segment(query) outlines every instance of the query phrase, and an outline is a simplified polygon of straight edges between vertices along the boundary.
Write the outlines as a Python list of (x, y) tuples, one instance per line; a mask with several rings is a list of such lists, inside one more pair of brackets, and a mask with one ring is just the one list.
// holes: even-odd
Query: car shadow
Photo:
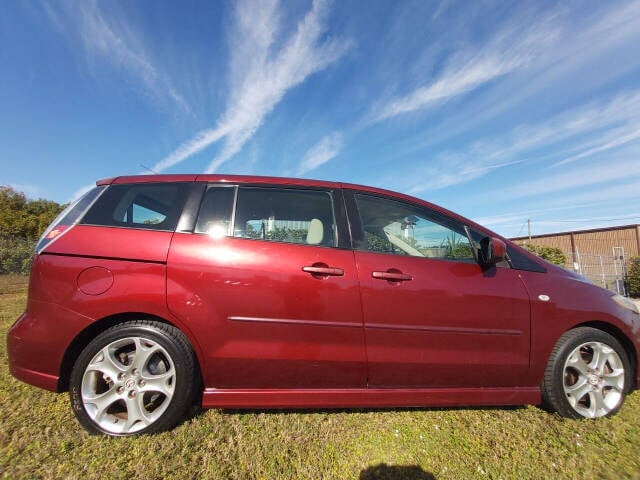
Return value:
[(407, 466), (403, 465), (389, 465), (382, 463), (381, 464), (370, 466), (360, 472), (359, 480), (436, 480), (436, 477), (431, 473), (425, 471), (420, 467), (416, 465), (411, 465)]

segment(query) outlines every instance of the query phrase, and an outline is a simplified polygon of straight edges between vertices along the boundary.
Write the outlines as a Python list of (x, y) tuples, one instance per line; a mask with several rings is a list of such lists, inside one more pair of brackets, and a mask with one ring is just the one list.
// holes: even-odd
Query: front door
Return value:
[(529, 368), (530, 315), (528, 294), (517, 270), (510, 269), (507, 262), (483, 272), (474, 259), (475, 236), (479, 238), (479, 234), (466, 229), (460, 221), (420, 205), (362, 193), (347, 193), (352, 212), (351, 220), (356, 244), (355, 254), (361, 288), (367, 353), (369, 365), (368, 382), (370, 387), (484, 387), (517, 386)]

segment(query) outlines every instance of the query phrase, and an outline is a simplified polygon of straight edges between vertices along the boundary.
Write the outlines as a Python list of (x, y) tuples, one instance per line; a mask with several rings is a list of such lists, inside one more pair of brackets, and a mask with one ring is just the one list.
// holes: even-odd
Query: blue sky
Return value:
[(149, 0), (130, 2), (62, 1), (4, 2), (0, 23), (0, 181), (33, 196), (65, 202), (99, 178), (144, 172), (146, 168), (165, 173), (204, 172), (298, 176), (367, 184), (408, 193), (457, 211), (508, 237), (526, 233), (526, 221), (531, 218), (533, 234), (640, 222), (640, 2), (551, 2), (310, 1), (166, 2)]

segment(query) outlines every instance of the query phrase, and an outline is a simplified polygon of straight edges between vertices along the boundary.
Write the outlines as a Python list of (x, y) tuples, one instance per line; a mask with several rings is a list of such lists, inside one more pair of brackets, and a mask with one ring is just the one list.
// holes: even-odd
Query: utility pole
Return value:
[(527, 220), (528, 228), (528, 236), (530, 242), (531, 240), (531, 223), (530, 219)]

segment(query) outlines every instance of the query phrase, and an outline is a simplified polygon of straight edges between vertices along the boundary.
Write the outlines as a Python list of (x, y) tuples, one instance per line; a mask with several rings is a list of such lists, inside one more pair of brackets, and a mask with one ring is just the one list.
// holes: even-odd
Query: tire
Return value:
[(545, 372), (542, 387), (543, 405), (565, 417), (577, 419), (606, 417), (615, 414), (621, 407), (632, 383), (632, 368), (626, 351), (614, 337), (603, 331), (588, 327), (580, 327), (569, 331), (560, 337), (550, 356)]
[(157, 321), (139, 320), (119, 324), (101, 333), (88, 344), (79, 356), (72, 369), (69, 388), (72, 408), (79, 422), (89, 433), (119, 436), (154, 433), (172, 428), (183, 419), (192, 402), (197, 384), (194, 354), (185, 336), (175, 327)]

